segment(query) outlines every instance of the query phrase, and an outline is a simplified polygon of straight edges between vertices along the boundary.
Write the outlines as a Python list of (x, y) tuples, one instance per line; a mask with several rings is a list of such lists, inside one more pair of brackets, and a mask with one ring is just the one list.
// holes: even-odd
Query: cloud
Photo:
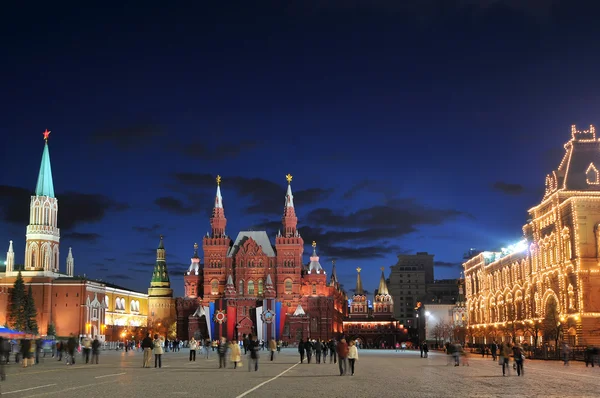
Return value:
[[(344, 259), (352, 259), (380, 258), (401, 251), (401, 247), (395, 243), (404, 236), (417, 231), (422, 226), (436, 226), (460, 217), (472, 217), (468, 214), (454, 209), (444, 209), (431, 207), (418, 203), (414, 198), (396, 198), (387, 201), (385, 204), (368, 207), (351, 212), (343, 212), (326, 208), (317, 208), (308, 213), (299, 229), (307, 244), (315, 240), (319, 254)], [(265, 220), (255, 225), (255, 229), (265, 229), (271, 234), (275, 234), (282, 224), (278, 221)]]
[(137, 123), (121, 127), (100, 129), (94, 132), (91, 137), (93, 142), (97, 144), (103, 144), (107, 143), (112, 145), (121, 150), (129, 150), (150, 144), (154, 138), (163, 137), (165, 133), (161, 126), (151, 123)]
[[(101, 194), (88, 194), (76, 192), (66, 192), (57, 195), (59, 206), (59, 211), (58, 226), (63, 231), (69, 231), (80, 224), (97, 222), (103, 219), (109, 211), (122, 211), (128, 209), (129, 205), (117, 202), (106, 196)], [(28, 224), (29, 220), (29, 204), (32, 191), (24, 188), (12, 186), (0, 185), (0, 220), (13, 224), (23, 226)]]
[(155, 199), (154, 204), (158, 206), (160, 210), (180, 215), (187, 215), (195, 213), (202, 210), (200, 207), (185, 203), (181, 200), (172, 196), (165, 197), (160, 197)]
[(462, 263), (460, 262), (449, 262), (439, 261), (435, 261), (434, 264), (435, 267), (448, 268), (462, 268)]
[(501, 192), (508, 195), (517, 195), (522, 194), (525, 190), (523, 186), (519, 184), (509, 183), (499, 181), (495, 183), (492, 185), (493, 189)]
[(356, 184), (348, 190), (343, 194), (343, 198), (347, 200), (355, 197), (361, 193), (366, 191), (372, 193), (378, 193), (382, 194), (386, 197), (393, 197), (396, 193), (391, 187), (390, 185), (382, 181), (364, 180)]
[[(224, 176), (221, 188), (225, 207), (227, 203), (227, 193), (232, 191), (237, 195), (248, 199), (250, 205), (244, 210), (249, 214), (281, 215), (284, 204), (286, 186), (285, 183), (276, 183), (272, 181), (260, 178), (249, 178), (238, 176), (229, 177)], [(197, 194), (197, 190), (211, 190), (216, 189), (215, 175), (189, 172), (172, 174), (176, 185), (171, 187), (177, 192), (187, 196), (187, 202), (172, 196), (159, 198), (154, 201), (162, 210), (169, 211), (176, 214), (189, 214), (205, 210), (211, 205), (205, 202), (205, 197)], [(327, 198), (334, 192), (330, 189), (314, 188), (294, 191), (294, 201), (303, 205), (317, 203)]]
[(72, 233), (63, 234), (62, 239), (65, 240), (71, 240), (75, 241), (82, 242), (96, 243), (99, 238), (102, 236), (96, 233), (90, 233), (70, 232)]
[(175, 147), (179, 152), (186, 156), (193, 157), (194, 159), (215, 160), (229, 159), (238, 157), (242, 153), (244, 153), (254, 149), (259, 146), (263, 142), (250, 140), (242, 140), (242, 141), (219, 145), (211, 148), (200, 142), (195, 142), (190, 145), (186, 145)]
[(134, 226), (131, 228), (135, 231), (142, 233), (153, 233), (157, 231), (162, 228), (162, 225), (158, 224), (152, 224), (154, 225), (148, 227), (144, 226)]

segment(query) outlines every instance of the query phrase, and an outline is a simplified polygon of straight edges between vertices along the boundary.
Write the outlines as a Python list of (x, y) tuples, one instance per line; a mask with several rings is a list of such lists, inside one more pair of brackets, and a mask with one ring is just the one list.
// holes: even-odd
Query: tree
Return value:
[(29, 285), (28, 292), (25, 299), (24, 311), (25, 315), (26, 323), (26, 328), (25, 330), (31, 333), (38, 334), (37, 316), (37, 312), (32, 291), (32, 287), (33, 286)]
[(25, 285), (20, 271), (10, 293), (9, 313), (8, 314), (9, 323), (13, 329), (20, 331), (26, 330), (27, 324), (27, 320), (25, 312), (26, 295), (25, 290)]
[(545, 341), (554, 340), (555, 344), (555, 350), (557, 349), (559, 340), (562, 336), (562, 323), (558, 309), (558, 307), (555, 299), (549, 299), (547, 303), (545, 315), (542, 323), (544, 334)]
[(47, 336), (56, 336), (56, 330), (54, 324), (50, 323), (49, 322), (47, 329)]

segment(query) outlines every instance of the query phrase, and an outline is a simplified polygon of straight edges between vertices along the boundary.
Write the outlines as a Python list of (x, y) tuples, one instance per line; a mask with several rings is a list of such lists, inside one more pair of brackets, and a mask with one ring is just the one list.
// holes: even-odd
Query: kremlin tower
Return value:
[(159, 245), (157, 249), (157, 255), (150, 286), (148, 290), (148, 301), (150, 312), (148, 317), (158, 323), (165, 325), (169, 325), (176, 320), (176, 311), (175, 302), (173, 298), (173, 291), (170, 286), (170, 282), (166, 262), (166, 252), (164, 246), (164, 240), (161, 234)]
[(53, 182), (48, 143), (50, 131), (46, 130), (43, 135), (45, 143), (35, 193), (31, 198), (30, 205), (30, 217), (26, 234), (25, 271), (41, 271), (59, 273), (59, 251), (60, 231), (57, 225), (58, 213), (58, 202), (55, 196)]

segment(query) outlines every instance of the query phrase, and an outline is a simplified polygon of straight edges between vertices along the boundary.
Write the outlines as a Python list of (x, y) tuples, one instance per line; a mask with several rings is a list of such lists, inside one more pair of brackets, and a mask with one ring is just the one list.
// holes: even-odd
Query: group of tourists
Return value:
[[(330, 360), (329, 363), (339, 363), (340, 377), (350, 373), (353, 377), (355, 369), (355, 364), (358, 359), (358, 351), (356, 341), (352, 339), (349, 344), (343, 337), (339, 342), (332, 339), (328, 341), (312, 339), (300, 340), (298, 344), (298, 351), (300, 355), (300, 363), (304, 363), (305, 356), (310, 365), (314, 352), (316, 364), (327, 363), (327, 357), (329, 353)], [(348, 363), (350, 366), (350, 372), (348, 372)]]

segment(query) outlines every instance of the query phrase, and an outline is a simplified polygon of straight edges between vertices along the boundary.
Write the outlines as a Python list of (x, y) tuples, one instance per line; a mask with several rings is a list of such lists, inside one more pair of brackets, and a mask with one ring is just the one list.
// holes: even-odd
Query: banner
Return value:
[(287, 311), (283, 310), (282, 309), (282, 302), (276, 302), (275, 305), (275, 323), (277, 327), (276, 328), (276, 339), (277, 341), (282, 340), (282, 336), (284, 328), (285, 317)]
[(219, 339), (222, 337), (227, 337), (227, 327), (228, 319), (226, 303), (225, 299), (217, 299), (214, 303), (214, 315), (212, 316), (213, 320), (214, 328), (213, 339)]
[(262, 306), (263, 311), (262, 311), (260, 316), (261, 320), (261, 326), (263, 330), (263, 336), (266, 341), (269, 341), (276, 338), (277, 325), (277, 321), (275, 303), (275, 299), (264, 299)]
[(239, 338), (237, 335), (237, 328), (236, 330), (237, 322), (237, 308), (234, 304), (230, 306), (227, 306), (227, 310), (226, 312), (227, 316), (226, 329), (226, 336), (228, 340), (234, 341), (238, 342)]
[(212, 334), (211, 319), (210, 315), (211, 311), (209, 306), (204, 306), (203, 308), (205, 312), (205, 315), (203, 315), (205, 319), (207, 328), (208, 338), (212, 340)]
[(209, 322), (208, 328), (209, 330), (209, 334), (211, 341), (216, 338), (215, 337), (215, 322), (214, 318), (215, 310), (215, 303), (210, 301), (209, 306), (208, 317), (207, 321)]
[(256, 307), (255, 318), (254, 323), (256, 326), (256, 332), (258, 341), (264, 340), (263, 326), (263, 322), (261, 318), (261, 315), (263, 311), (263, 306), (261, 305)]

